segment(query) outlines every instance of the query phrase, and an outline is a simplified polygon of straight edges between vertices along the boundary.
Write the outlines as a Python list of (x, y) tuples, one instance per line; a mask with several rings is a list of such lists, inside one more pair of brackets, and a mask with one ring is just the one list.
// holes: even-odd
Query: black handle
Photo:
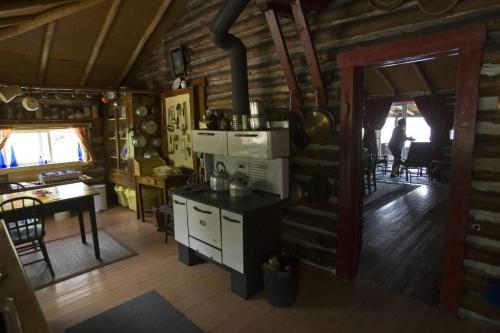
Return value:
[(185, 205), (185, 203), (177, 201), (178, 200), (173, 200), (175, 204), (181, 205)]
[(205, 136), (215, 136), (215, 133), (214, 133), (199, 132), (196, 134), (200, 135)]
[(258, 137), (258, 134), (235, 134), (235, 137)]
[(193, 206), (193, 209), (198, 212), (206, 214), (212, 214), (212, 212), (210, 211), (205, 211), (195, 206)]
[(223, 218), (228, 221), (234, 223), (241, 223), (241, 221), (232, 219), (224, 215), (223, 214)]

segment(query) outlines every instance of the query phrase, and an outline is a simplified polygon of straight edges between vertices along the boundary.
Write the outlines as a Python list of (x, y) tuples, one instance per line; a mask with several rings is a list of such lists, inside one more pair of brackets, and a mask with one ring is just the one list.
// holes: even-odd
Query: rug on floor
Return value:
[[(40, 289), (73, 277), (93, 270), (127, 258), (137, 255), (137, 253), (127, 247), (104, 230), (100, 229), (98, 231), (101, 256), (101, 260), (96, 260), (94, 253), (92, 235), (90, 232), (86, 234), (87, 245), (82, 243), (80, 234), (73, 235), (59, 239), (46, 242), (47, 251), (55, 273), (55, 278), (52, 277), (45, 261), (38, 262), (24, 267), (27, 276), (32, 286), (35, 290)], [(21, 257), (21, 262), (29, 262), (42, 257), (41, 252)]]
[(199, 333), (203, 331), (200, 329), (160, 295), (154, 290), (121, 304), (71, 327), (64, 331), (70, 333), (143, 333)]
[(364, 196), (363, 211), (364, 213), (381, 207), (412, 191), (421, 185), (415, 185), (400, 183), (387, 182), (383, 182), (377, 181), (377, 190), (369, 195)]

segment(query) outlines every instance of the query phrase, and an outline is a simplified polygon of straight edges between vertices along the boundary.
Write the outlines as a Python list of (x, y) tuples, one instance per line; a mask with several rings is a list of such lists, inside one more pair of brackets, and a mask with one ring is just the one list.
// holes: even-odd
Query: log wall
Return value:
[[(340, 76), (336, 68), (336, 57), (338, 53), (355, 47), (372, 45), (402, 37), (425, 34), (461, 26), (474, 22), (486, 22), (489, 31), (483, 59), (485, 63), (500, 64), (500, 5), (498, 0), (461, 1), (454, 9), (441, 16), (429, 16), (418, 10), (416, 1), (407, 1), (397, 9), (388, 12), (374, 9), (367, 0), (331, 1), (328, 9), (308, 16), (322, 71), (327, 87), (331, 110), (336, 114), (338, 109)], [(482, 301), (480, 294), (490, 279), (500, 279), (500, 147), (500, 111), (496, 109), (479, 111), (470, 207), (470, 226), (478, 222), (481, 226), (480, 230), (470, 227), (468, 233), (462, 298), (459, 315), (500, 327), (500, 311)], [(128, 85), (135, 87), (167, 90), (172, 81), (168, 51), (182, 43), (188, 50), (192, 78), (207, 77), (207, 108), (231, 108), (230, 72), (229, 59), (223, 51), (215, 47), (208, 36), (208, 29), (222, 0), (189, 0), (186, 12), (165, 36), (138, 74), (128, 79)], [(289, 94), (264, 16), (252, 0), (230, 31), (242, 38), (247, 47), (250, 97), (260, 99), (277, 110), (287, 110)], [(284, 245), (286, 250), (295, 253), (307, 262), (334, 272), (337, 216), (337, 198), (335, 192), (325, 205), (301, 205), (288, 209), (284, 215)], [(309, 145), (306, 150), (293, 149), (291, 161), (293, 178), (305, 180), (319, 173), (324, 174), (334, 186), (338, 179), (339, 145), (335, 132), (327, 145)], [(305, 96), (306, 107), (312, 106), (314, 98), (304, 56), (293, 23), (282, 19), (282, 26), (298, 81)], [(500, 77), (481, 77), (480, 93), (482, 97), (499, 95)]]

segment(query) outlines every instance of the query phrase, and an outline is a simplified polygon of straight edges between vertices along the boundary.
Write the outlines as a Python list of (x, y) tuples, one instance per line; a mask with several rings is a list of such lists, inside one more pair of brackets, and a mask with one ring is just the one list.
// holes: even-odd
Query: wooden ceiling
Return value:
[(448, 93), (454, 90), (456, 85), (457, 69), (457, 56), (446, 56), (419, 62), (402, 64), (388, 67), (375, 67), (365, 68), (363, 72), (365, 95), (371, 96), (378, 95), (407, 96), (412, 95), (421, 95), (437, 93)]
[(12, 1), (0, 0), (0, 83), (72, 87), (118, 87), (128, 75), (141, 65), (145, 58), (144, 54), (149, 55), (153, 46), (159, 43), (161, 37), (175, 22), (184, 9), (186, 1), (166, 0), (148, 0), (144, 1), (132, 0), (16, 0)]

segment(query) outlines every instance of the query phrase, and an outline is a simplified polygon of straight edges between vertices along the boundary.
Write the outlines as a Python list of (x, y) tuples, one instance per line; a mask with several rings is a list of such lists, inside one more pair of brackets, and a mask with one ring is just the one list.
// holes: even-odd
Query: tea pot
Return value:
[(223, 162), (219, 161), (216, 163), (216, 167), (213, 174), (210, 178), (210, 189), (213, 191), (219, 192), (228, 191), (229, 189), (229, 175)]

